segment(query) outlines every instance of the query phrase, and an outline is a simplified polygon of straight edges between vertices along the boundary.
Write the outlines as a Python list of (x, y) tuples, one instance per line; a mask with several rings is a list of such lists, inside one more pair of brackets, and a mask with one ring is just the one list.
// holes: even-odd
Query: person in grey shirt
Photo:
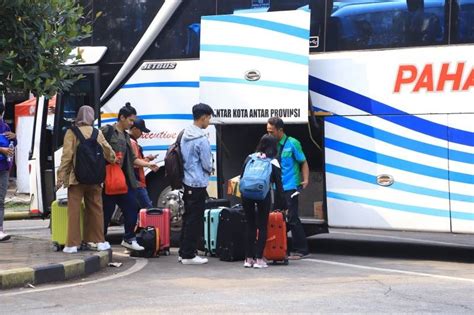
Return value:
[(211, 107), (201, 103), (193, 106), (193, 124), (185, 128), (180, 144), (184, 170), (184, 176), (183, 180), (184, 192), (183, 198), (185, 207), (185, 211), (183, 215), (183, 224), (181, 232), (181, 242), (179, 252), (179, 260), (183, 264), (204, 264), (208, 262), (207, 258), (203, 258), (196, 255), (196, 247), (202, 226), (200, 222), (203, 218), (205, 207), (205, 201), (207, 197), (207, 189), (209, 178), (213, 170), (212, 154), (209, 139), (204, 131), (209, 125), (211, 117), (214, 113)]

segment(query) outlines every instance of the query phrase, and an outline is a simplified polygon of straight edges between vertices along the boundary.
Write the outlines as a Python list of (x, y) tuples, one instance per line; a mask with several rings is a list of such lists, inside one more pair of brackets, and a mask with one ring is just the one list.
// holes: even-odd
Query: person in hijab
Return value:
[[(71, 129), (68, 129), (64, 137), (63, 149), (60, 167), (57, 172), (57, 188), (64, 187), (68, 189), (68, 232), (66, 245), (62, 252), (69, 253), (76, 253), (78, 248), (82, 242), (80, 226), (80, 212), (82, 200), (84, 199), (85, 208), (84, 215), (84, 242), (97, 243), (97, 250), (101, 251), (110, 249), (110, 244), (104, 239), (103, 214), (102, 189), (102, 184), (82, 184), (77, 181), (74, 171), (76, 153), (79, 142), (79, 140)], [(95, 118), (94, 108), (84, 105), (79, 110), (76, 118), (75, 125), (86, 139), (90, 138), (94, 129), (93, 125)], [(102, 147), (105, 159), (110, 163), (114, 163), (116, 159), (115, 154), (100, 130), (98, 130), (97, 142)]]

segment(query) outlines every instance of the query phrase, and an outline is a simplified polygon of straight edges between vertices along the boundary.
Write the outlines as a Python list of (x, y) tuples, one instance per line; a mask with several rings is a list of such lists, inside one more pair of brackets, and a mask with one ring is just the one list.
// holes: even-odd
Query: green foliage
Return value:
[(65, 65), (65, 61), (69, 58), (73, 48), (78, 42), (91, 35), (91, 24), (85, 22), (83, 8), (73, 0), (0, 0), (0, 93), (9, 88), (17, 88), (31, 91), (36, 95), (52, 95), (62, 91), (67, 91), (78, 77), (72, 67)]

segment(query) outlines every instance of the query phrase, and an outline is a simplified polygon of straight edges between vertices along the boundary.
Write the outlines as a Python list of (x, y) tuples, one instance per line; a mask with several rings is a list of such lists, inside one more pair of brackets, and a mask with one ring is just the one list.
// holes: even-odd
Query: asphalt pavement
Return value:
[(410, 235), (403, 240), (386, 235), (382, 232), (360, 231), (361, 236), (352, 231), (333, 231), (333, 234), (317, 236), (310, 238), (311, 258), (292, 262), (287, 266), (271, 266), (264, 270), (244, 269), (241, 262), (223, 262), (211, 257), (209, 264), (200, 266), (185, 266), (177, 262), (176, 248), (171, 255), (152, 259), (135, 259), (127, 257), (119, 245), (114, 245), (114, 260), (123, 263), (119, 268), (110, 267), (95, 274), (66, 283), (40, 285), (34, 289), (26, 288), (0, 291), (0, 314), (18, 313), (29, 314), (98, 313), (102, 314), (159, 313), (379, 313), (419, 313), (472, 314), (474, 310), (474, 274), (472, 238), (466, 237), (464, 241), (454, 245), (433, 236), (432, 243), (414, 241)]

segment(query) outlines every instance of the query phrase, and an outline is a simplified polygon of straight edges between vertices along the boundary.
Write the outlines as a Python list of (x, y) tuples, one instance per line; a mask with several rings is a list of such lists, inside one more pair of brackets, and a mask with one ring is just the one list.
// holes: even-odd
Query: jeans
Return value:
[(145, 209), (152, 208), (152, 202), (149, 197), (147, 190), (145, 187), (138, 187), (136, 191), (138, 205), (140, 209)]
[(124, 217), (124, 228), (125, 232), (124, 236), (124, 240), (128, 241), (135, 240), (135, 227), (137, 223), (138, 215), (138, 206), (136, 196), (136, 189), (129, 188), (127, 194), (115, 195), (109, 195), (103, 194), (104, 222), (104, 233), (107, 234), (107, 230), (116, 205), (120, 207), (123, 213)]
[(284, 191), (288, 206), (288, 218), (287, 224), (288, 228), (291, 232), (292, 236), (292, 251), (298, 253), (305, 255), (309, 253), (308, 248), (306, 237), (303, 227), (298, 215), (298, 195), (291, 199), (291, 195), (297, 190)]
[[(271, 195), (269, 192), (265, 199), (260, 201), (243, 198), (243, 206), (247, 222), (247, 228), (245, 240), (246, 247), (245, 252), (247, 258), (255, 258), (260, 259), (262, 258), (267, 238), (267, 228), (268, 220), (271, 204)], [(256, 234), (258, 228), (258, 239), (256, 239)], [(255, 210), (255, 206), (257, 206), (257, 211)]]
[(179, 252), (179, 256), (185, 259), (193, 259), (196, 255), (197, 243), (202, 233), (205, 207), (205, 202), (207, 195), (206, 187), (198, 188), (184, 185), (184, 192), (183, 196), (185, 211), (182, 218), (181, 241)]
[(5, 171), (0, 171), (0, 231), (3, 231), (3, 227), (5, 202), (5, 197), (7, 192), (9, 180), (9, 170), (3, 170)]

